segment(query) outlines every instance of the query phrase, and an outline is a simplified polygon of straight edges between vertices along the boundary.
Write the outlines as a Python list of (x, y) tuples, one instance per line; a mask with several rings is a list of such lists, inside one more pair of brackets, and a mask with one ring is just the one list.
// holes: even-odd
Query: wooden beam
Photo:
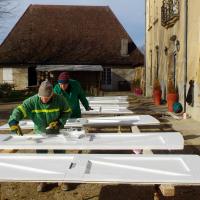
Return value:
[(159, 187), (160, 190), (163, 196), (167, 197), (171, 197), (175, 196), (175, 186), (170, 184), (161, 184)]
[(0, 150), (0, 153), (15, 153), (19, 150), (13, 149), (8, 149), (4, 150)]
[(140, 128), (139, 130), (138, 126), (131, 126), (131, 129), (132, 133), (140, 133)]

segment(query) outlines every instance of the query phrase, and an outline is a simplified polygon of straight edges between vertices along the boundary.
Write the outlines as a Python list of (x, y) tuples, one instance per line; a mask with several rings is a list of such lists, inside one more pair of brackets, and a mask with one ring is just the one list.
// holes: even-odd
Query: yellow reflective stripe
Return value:
[(49, 113), (54, 112), (58, 112), (61, 110), (58, 108), (56, 109), (46, 109), (36, 110), (32, 110), (32, 113)]
[(63, 112), (71, 112), (72, 111), (71, 108), (68, 108), (68, 109)]
[(25, 110), (21, 104), (19, 107), (18, 105), (18, 109), (23, 113), (25, 119), (26, 116), (27, 117), (26, 111)]

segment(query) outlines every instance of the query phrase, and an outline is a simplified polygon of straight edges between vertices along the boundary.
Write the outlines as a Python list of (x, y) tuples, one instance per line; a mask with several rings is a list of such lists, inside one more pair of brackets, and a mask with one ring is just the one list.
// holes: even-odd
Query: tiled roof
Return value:
[[(123, 27), (119, 22), (109, 7), (105, 6), (79, 6), (45, 5), (30, 5), (13, 29), (9, 34), (0, 47), (0, 64), (59, 64), (104, 65), (126, 65), (137, 66), (143, 64), (144, 57), (133, 42)], [(124, 39), (128, 39), (129, 47), (129, 56), (124, 57), (120, 55), (121, 43), (121, 39)]]

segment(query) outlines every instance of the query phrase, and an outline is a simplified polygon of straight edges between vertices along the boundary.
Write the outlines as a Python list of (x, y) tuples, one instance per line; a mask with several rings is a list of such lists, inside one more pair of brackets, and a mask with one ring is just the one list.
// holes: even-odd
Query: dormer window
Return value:
[(125, 38), (121, 39), (121, 51), (120, 49), (121, 56), (129, 56), (128, 51), (128, 39), (123, 39)]

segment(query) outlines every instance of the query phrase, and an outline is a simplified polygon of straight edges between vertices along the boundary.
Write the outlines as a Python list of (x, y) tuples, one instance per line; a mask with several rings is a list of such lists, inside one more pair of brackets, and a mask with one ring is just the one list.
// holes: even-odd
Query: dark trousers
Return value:
[[(56, 154), (65, 154), (65, 150), (54, 150), (52, 151)], [(47, 154), (48, 152), (48, 150), (36, 150), (36, 153)]]

